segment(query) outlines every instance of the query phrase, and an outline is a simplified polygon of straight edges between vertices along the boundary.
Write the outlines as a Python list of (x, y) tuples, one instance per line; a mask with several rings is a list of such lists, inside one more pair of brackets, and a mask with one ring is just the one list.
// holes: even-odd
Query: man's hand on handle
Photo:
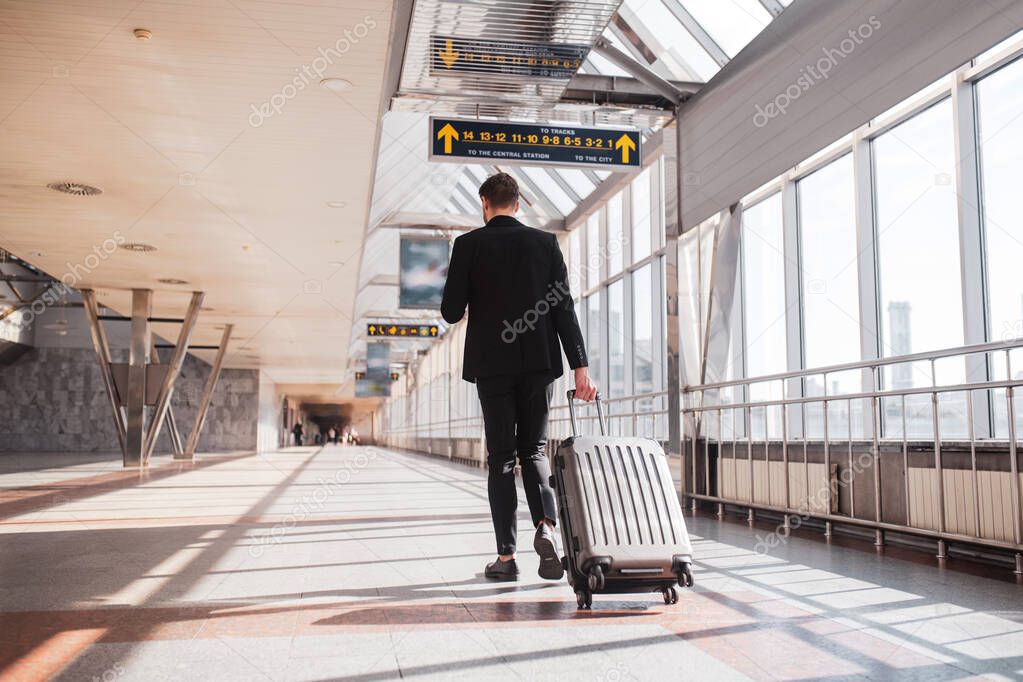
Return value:
[(592, 401), (596, 397), (597, 389), (589, 375), (588, 367), (581, 367), (574, 370), (575, 394), (575, 398), (585, 401)]

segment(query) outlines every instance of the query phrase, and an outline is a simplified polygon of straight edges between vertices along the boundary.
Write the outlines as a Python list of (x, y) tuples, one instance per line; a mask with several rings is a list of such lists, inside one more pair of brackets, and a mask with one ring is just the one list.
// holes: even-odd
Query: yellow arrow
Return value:
[(446, 40), (446, 49), (442, 50), (438, 48), (438, 54), (441, 59), (447, 68), (451, 68), (460, 56), (459, 52), (453, 50), (452, 40)]
[(452, 140), (459, 140), (459, 134), (455, 128), (450, 123), (446, 123), (437, 133), (437, 139), (444, 139), (444, 154), (452, 154)]
[(629, 157), (630, 151), (636, 151), (636, 144), (628, 134), (623, 134), (617, 141), (614, 148), (622, 150), (622, 163), (625, 164), (629, 163)]

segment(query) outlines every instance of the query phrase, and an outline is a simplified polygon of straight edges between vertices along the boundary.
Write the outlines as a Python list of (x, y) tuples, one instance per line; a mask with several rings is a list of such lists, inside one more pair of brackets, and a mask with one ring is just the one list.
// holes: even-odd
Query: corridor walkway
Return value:
[(480, 573), (494, 551), (482, 471), (436, 459), (372, 448), (289, 448), (272, 454), (212, 457), (190, 466), (161, 459), (143, 479), (98, 460), (68, 473), (68, 457), (17, 474), (0, 456), (0, 679), (209, 680), (442, 679), (586, 680), (723, 679), (1011, 679), (1023, 675), (1023, 586), (891, 556), (877, 556), (868, 545), (829, 546), (815, 539), (792, 537), (762, 555), (753, 550), (770, 530), (706, 517), (691, 518), (697, 586), (669, 608), (656, 596), (596, 597), (593, 612), (578, 612), (569, 586), (536, 579), (536, 555), (522, 553), (523, 578), (516, 584), (489, 584)]

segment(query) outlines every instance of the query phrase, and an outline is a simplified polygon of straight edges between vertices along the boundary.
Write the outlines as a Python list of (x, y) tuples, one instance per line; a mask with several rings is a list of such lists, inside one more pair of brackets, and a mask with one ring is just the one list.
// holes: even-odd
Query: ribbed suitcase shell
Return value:
[(610, 561), (603, 592), (624, 592), (656, 590), (675, 583), (678, 561), (692, 562), (692, 548), (665, 454), (657, 443), (649, 439), (599, 436), (575, 436), (562, 443), (555, 458), (555, 485), (557, 489), (565, 550), (569, 560), (569, 576), (573, 585), (582, 580), (593, 561)]

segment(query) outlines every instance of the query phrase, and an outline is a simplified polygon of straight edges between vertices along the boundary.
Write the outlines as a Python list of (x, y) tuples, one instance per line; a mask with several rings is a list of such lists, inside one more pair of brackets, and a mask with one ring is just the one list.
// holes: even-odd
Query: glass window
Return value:
[[(861, 358), (854, 183), (852, 155), (846, 155), (800, 180), (797, 185), (800, 234), (800, 261), (803, 313), (804, 361), (807, 368), (857, 361)], [(808, 391), (808, 395), (820, 395), (823, 389), (822, 385)], [(849, 385), (838, 388), (851, 390), (858, 387)]]
[[(852, 154), (848, 154), (798, 181), (797, 196), (799, 214), (802, 321), (804, 364), (807, 369), (861, 360), (858, 281), (858, 254), (855, 215), (855, 192)], [(809, 396), (855, 392), (862, 388), (858, 371), (825, 376), (809, 376), (805, 381), (805, 393)], [(829, 405), (829, 434), (863, 434), (862, 405), (838, 401)], [(809, 403), (806, 407), (806, 436), (823, 437), (824, 425), (823, 403)]]
[(626, 394), (625, 369), (625, 330), (624, 281), (620, 279), (608, 286), (608, 351), (609, 369), (608, 392), (609, 397), (618, 397)]
[[(954, 149), (951, 100), (945, 100), (881, 136), (874, 141), (883, 342), (883, 356), (891, 356), (962, 345), (963, 340), (958, 225), (954, 182)], [(930, 382), (930, 376), (911, 378), (906, 376), (907, 387)]]
[(601, 339), (600, 296), (598, 291), (588, 296), (586, 302), (587, 352), (589, 365), (589, 374), (600, 390), (601, 372)]
[(574, 297), (578, 297), (582, 287), (582, 257), (581, 230), (575, 228), (569, 235), (569, 262), (568, 266), (570, 285)]
[(609, 200), (606, 208), (607, 214), (607, 237), (608, 275), (614, 275), (622, 270), (624, 262), (624, 254), (627, 238), (624, 231), (623, 218), (623, 202), (622, 193), (620, 192)]
[(648, 167), (636, 177), (631, 187), (632, 229), (632, 262), (638, 261), (648, 256), (651, 252), (651, 192), (650, 177), (651, 169)]
[(650, 263), (635, 271), (632, 276), (633, 294), (633, 342), (632, 346), (634, 394), (652, 393), (656, 390), (658, 374), (655, 357), (659, 357), (660, 344), (655, 343), (654, 332), (654, 302), (659, 300), (654, 291), (652, 275), (654, 263)]
[(586, 289), (591, 289), (599, 284), (601, 273), (601, 266), (602, 254), (600, 234), (600, 212), (598, 211), (590, 215), (586, 224), (586, 235), (587, 257), (584, 269), (586, 274), (585, 279)]
[(775, 194), (742, 212), (742, 260), (744, 280), (745, 344), (747, 376), (752, 377), (786, 371), (786, 349), (785, 258), (783, 248), (783, 236), (781, 194)]
[[(983, 201), (983, 223), (985, 234), (989, 337), (990, 342), (1023, 338), (1023, 279), (1018, 275), (1023, 258), (1023, 230), (1019, 217), (1019, 186), (1023, 171), (1023, 87), (1023, 61), (1016, 61), (985, 78), (977, 84)], [(1004, 390), (993, 394), (996, 436), (1004, 438), (1008, 435), (1006, 416), (1007, 410)], [(1005, 353), (994, 353), (992, 357), (992, 378), (999, 381), (1007, 378)], [(1013, 354), (1012, 361), (1013, 375), (1017, 378), (1023, 376), (1023, 359)], [(1023, 411), (1017, 409), (1017, 433), (1023, 433)]]
[[(877, 235), (881, 313), (881, 353), (886, 357), (962, 345), (963, 333), (958, 223), (954, 182), (955, 159), (951, 100), (946, 99), (878, 137), (873, 143), (877, 212)], [(936, 379), (940, 383), (961, 382), (965, 377), (963, 361), (938, 363), (934, 378), (927, 363), (903, 364), (886, 367), (884, 379), (887, 387), (895, 389), (929, 385)], [(908, 435), (919, 437), (933, 436), (930, 397), (914, 396), (906, 399)], [(960, 406), (949, 400), (942, 409), (942, 435), (965, 434), (965, 397), (959, 396)], [(885, 422), (889, 435), (901, 435), (901, 405), (891, 401), (885, 407)]]
[[(742, 257), (746, 376), (753, 377), (785, 371), (787, 367), (786, 340), (785, 265), (781, 195), (777, 193), (745, 210), (742, 217)], [(752, 418), (753, 436), (763, 438), (765, 425), (771, 437), (781, 437), (781, 409), (773, 406), (763, 410), (756, 410)], [(751, 384), (749, 398), (755, 401), (782, 398), (782, 383), (777, 381)]]

